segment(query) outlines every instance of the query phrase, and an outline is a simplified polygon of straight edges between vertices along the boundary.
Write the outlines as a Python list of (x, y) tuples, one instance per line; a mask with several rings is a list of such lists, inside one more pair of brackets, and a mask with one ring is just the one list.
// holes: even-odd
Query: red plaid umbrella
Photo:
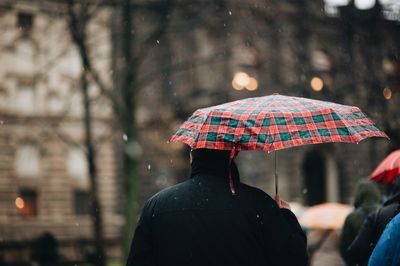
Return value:
[(400, 150), (396, 150), (388, 155), (376, 168), (371, 174), (369, 178), (378, 182), (388, 183), (393, 183), (397, 176), (400, 176)]
[[(188, 120), (184, 122), (175, 134), (171, 137), (170, 141), (179, 141), (187, 144), (193, 149), (201, 148), (238, 151), (243, 150), (263, 150), (268, 152), (301, 145), (334, 142), (344, 142), (357, 143), (368, 137), (388, 137), (385, 133), (379, 130), (369, 118), (357, 107), (310, 99), (273, 94), (268, 96), (244, 99), (215, 106), (196, 110)], [(233, 195), (234, 191), (231, 185)]]

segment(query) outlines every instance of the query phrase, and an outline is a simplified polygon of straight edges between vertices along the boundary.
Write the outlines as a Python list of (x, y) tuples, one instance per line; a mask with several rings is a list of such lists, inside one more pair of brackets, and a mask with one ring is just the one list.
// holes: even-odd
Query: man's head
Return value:
[(193, 160), (198, 160), (217, 161), (229, 161), (230, 151), (228, 150), (222, 150), (202, 149), (195, 149), (190, 151), (190, 164), (191, 162), (192, 164)]
[[(196, 150), (191, 150), (190, 155), (190, 160), (192, 168), (192, 172), (200, 171), (206, 171), (219, 172), (223, 175), (227, 175), (229, 172), (229, 167), (231, 170), (232, 176), (235, 180), (239, 180), (239, 172), (235, 163), (233, 159), (230, 159), (231, 151), (229, 150), (222, 150), (200, 149), (194, 149)], [(236, 158), (237, 152), (234, 155)]]

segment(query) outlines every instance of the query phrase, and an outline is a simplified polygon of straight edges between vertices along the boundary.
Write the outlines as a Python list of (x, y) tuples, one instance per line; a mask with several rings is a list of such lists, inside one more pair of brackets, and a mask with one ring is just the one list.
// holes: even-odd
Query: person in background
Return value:
[(398, 176), (394, 181), (391, 194), (382, 206), (377, 210), (369, 215), (364, 222), (357, 236), (345, 253), (345, 260), (351, 264), (360, 265), (367, 265), (369, 258), (385, 227), (390, 221), (400, 210), (400, 179)]
[[(361, 180), (357, 185), (354, 196), (354, 205), (355, 209), (347, 216), (343, 226), (341, 235), (340, 240), (340, 253), (345, 260), (345, 254), (348, 248), (353, 241), (357, 235), (364, 221), (370, 213), (378, 209), (381, 205), (381, 200), (382, 196), (377, 184), (371, 181), (365, 180)], [(347, 265), (352, 265), (351, 263), (347, 262)]]
[(35, 265), (44, 266), (53, 266), (58, 264), (60, 259), (58, 248), (58, 241), (51, 232), (45, 232), (40, 235), (32, 242), (31, 253), (32, 260), (35, 262)]
[[(148, 200), (145, 204), (132, 241), (130, 252), (126, 266), (157, 265), (185, 266), (244, 265), (249, 266), (288, 265), (292, 266), (308, 264), (307, 240), (295, 216), (290, 210), (289, 204), (278, 196), (273, 199), (263, 191), (240, 182), (239, 173), (234, 162), (230, 157), (230, 151), (222, 151), (203, 149), (196, 149), (191, 152), (191, 174), (190, 179), (175, 186), (165, 189)], [(237, 194), (232, 194), (230, 188), (230, 177)]]

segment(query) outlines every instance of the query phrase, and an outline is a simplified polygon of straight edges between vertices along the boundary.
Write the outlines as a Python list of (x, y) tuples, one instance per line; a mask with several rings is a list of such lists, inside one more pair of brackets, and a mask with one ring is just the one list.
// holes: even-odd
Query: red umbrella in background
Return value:
[(400, 175), (400, 150), (396, 150), (388, 155), (376, 168), (368, 178), (373, 180), (377, 182), (387, 183), (388, 184), (393, 183), (396, 178), (396, 177)]

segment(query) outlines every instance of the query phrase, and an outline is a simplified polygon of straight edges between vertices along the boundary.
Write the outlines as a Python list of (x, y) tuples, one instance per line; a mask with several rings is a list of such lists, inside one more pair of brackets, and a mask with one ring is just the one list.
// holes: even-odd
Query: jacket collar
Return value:
[(198, 176), (212, 176), (213, 178), (217, 178), (226, 179), (228, 182), (229, 176), (229, 165), (231, 169), (231, 174), (234, 182), (240, 182), (240, 178), (238, 168), (233, 160), (230, 162), (229, 158), (213, 158), (194, 158), (191, 164), (191, 173), (190, 178), (194, 178)]

